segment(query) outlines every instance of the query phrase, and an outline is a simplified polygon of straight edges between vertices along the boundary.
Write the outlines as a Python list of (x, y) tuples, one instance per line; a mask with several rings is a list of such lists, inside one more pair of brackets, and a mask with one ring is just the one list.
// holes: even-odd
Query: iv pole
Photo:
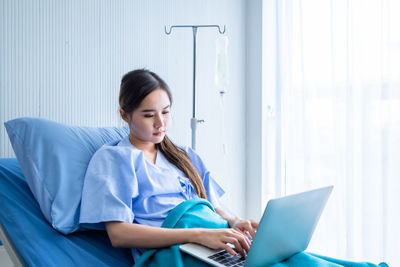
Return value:
[(196, 148), (196, 134), (197, 124), (202, 122), (203, 124), (204, 120), (199, 120), (196, 118), (196, 114), (195, 109), (196, 103), (195, 98), (196, 100), (196, 93), (195, 95), (196, 89), (196, 54), (197, 36), (197, 32), (198, 28), (203, 27), (207, 27), (218, 28), (218, 30), (220, 34), (224, 34), (225, 32), (225, 24), (222, 31), (219, 25), (174, 25), (169, 28), (169, 31), (167, 31), (167, 27), (165, 25), (165, 33), (168, 35), (172, 34), (171, 33), (173, 28), (192, 28), (193, 32), (193, 101), (192, 116), (191, 120), (192, 140), (192, 149), (195, 150)]

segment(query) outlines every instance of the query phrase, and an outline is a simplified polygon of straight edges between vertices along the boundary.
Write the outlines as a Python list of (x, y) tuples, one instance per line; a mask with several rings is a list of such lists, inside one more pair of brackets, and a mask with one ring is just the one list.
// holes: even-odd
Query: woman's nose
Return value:
[(164, 126), (164, 121), (163, 117), (159, 114), (158, 113), (155, 117), (154, 126), (157, 130), (158, 129)]

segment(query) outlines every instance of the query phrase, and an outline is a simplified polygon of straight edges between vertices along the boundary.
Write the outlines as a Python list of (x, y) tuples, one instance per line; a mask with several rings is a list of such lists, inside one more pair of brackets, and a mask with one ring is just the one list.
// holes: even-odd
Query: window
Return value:
[(332, 0), (306, 1), (273, 0), (264, 2), (263, 25), (263, 80), (264, 102), (269, 111), (264, 121), (264, 137), (267, 153), (267, 175), (263, 183), (264, 188), (273, 188), (276, 195), (288, 194), (331, 184), (336, 185), (307, 251), (346, 259), (377, 262), (386, 261), (391, 265), (400, 265), (398, 258), (400, 231), (395, 225), (400, 225), (399, 205), (400, 201), (400, 169), (397, 165), (400, 160), (400, 32), (397, 27), (400, 23), (400, 1), (362, 0)]

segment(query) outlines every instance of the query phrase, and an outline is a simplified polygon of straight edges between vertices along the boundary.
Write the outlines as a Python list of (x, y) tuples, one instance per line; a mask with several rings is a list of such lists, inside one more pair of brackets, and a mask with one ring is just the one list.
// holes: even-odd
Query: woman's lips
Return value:
[(153, 133), (154, 136), (160, 136), (164, 133), (163, 132), (159, 132), (157, 133)]

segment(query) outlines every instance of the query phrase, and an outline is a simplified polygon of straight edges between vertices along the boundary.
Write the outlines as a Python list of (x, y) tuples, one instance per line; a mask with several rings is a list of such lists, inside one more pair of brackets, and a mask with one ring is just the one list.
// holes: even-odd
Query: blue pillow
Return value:
[(15, 153), (23, 173), (32, 192), (38, 202), (42, 212), (49, 223), (57, 230), (65, 234), (71, 233), (79, 229), (80, 203), (84, 178), (87, 167), (93, 154), (104, 144), (117, 141), (128, 135), (129, 131), (127, 127), (110, 127), (100, 128), (69, 126), (49, 120), (38, 118), (19, 118), (4, 123)]

